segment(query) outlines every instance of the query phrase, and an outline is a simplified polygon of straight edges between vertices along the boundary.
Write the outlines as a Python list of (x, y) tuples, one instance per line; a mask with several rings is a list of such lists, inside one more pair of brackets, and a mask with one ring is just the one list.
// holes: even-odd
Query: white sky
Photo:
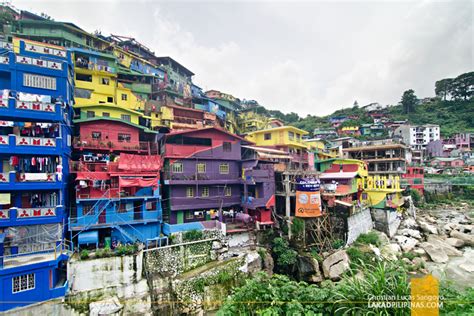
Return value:
[(196, 74), (193, 81), (204, 89), (217, 89), (243, 99), (254, 99), (268, 108), (288, 112), (293, 111), (303, 116), (310, 114), (319, 116), (329, 114), (338, 109), (351, 106), (356, 99), (361, 106), (370, 103), (394, 104), (399, 101), (404, 90), (413, 88), (418, 97), (433, 96), (435, 80), (474, 70), (474, 21), (473, 2), (468, 0), (436, 1), (262, 1), (257, 2), (243, 1), (106, 1), (42, 0), (32, 1), (12, 0), (17, 8), (39, 13), (44, 12), (56, 20), (72, 22), (90, 32), (100, 30), (103, 35), (115, 34), (133, 37), (153, 50), (159, 56), (171, 56)]

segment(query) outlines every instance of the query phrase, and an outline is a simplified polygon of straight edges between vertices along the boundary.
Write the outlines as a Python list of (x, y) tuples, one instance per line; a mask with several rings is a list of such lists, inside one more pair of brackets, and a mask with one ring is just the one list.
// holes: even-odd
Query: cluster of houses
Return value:
[[(309, 178), (320, 182), (320, 203), (323, 213), (342, 208), (351, 215), (364, 207), (394, 211), (401, 209), (403, 182), (423, 192), (423, 168), (413, 165), (412, 142), (392, 140), (361, 142), (349, 137), (333, 138), (314, 133), (316, 138), (308, 138), (309, 133), (262, 114), (256, 101), (244, 101), (216, 90), (203, 91), (192, 82), (193, 73), (171, 57), (158, 57), (149, 49), (134, 39), (117, 36), (93, 35), (70, 23), (52, 21), (25, 11), (18, 12), (7, 6), (0, 8), (14, 17), (15, 23), (3, 26), (0, 48), (0, 155), (2, 161), (0, 175), (0, 311), (64, 296), (68, 289), (67, 264), (73, 250), (88, 247), (113, 247), (119, 243), (141, 243), (148, 247), (160, 246), (167, 236), (190, 230), (218, 229), (229, 235), (272, 226), (278, 216), (295, 216), (295, 182)], [(429, 136), (439, 137), (439, 128), (426, 130)]]

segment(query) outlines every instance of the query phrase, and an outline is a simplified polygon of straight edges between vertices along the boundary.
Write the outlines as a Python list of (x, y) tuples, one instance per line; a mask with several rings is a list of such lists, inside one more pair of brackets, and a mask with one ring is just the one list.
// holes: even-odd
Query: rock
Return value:
[(410, 237), (417, 239), (421, 239), (422, 237), (420, 233), (420, 231), (414, 229), (410, 229), (406, 228), (398, 231), (398, 234), (405, 236)]
[(437, 248), (432, 244), (427, 242), (425, 242), (421, 244), (421, 246), (427, 253), (433, 262), (440, 263), (444, 263), (448, 262), (449, 258), (445, 252), (444, 253), (443, 249)]
[(456, 230), (457, 230), (462, 233), (469, 233), (473, 231), (473, 225), (459, 224), (458, 224), (456, 228)]
[(380, 253), (382, 257), (388, 260), (394, 261), (397, 260), (397, 256), (401, 251), (401, 250), (400, 246), (396, 243), (391, 243), (381, 247)]
[(323, 279), (319, 268), (319, 264), (317, 260), (310, 256), (298, 256), (296, 266), (298, 280), (312, 283), (321, 282)]
[(404, 258), (400, 259), (407, 264), (411, 265), (412, 263), (410, 259), (406, 258)]
[(454, 229), (455, 229), (456, 225), (457, 224), (452, 223), (448, 223), (443, 226), (443, 231), (448, 234)]
[(220, 248), (222, 248), (222, 244), (218, 241), (213, 241), (212, 244), (212, 250), (222, 249)]
[(369, 244), (369, 246), (372, 251), (376, 256), (378, 258), (382, 257), (381, 256), (381, 252), (380, 249), (371, 244)]
[(459, 248), (463, 247), (465, 243), (463, 240), (456, 238), (450, 237), (452, 238), (448, 238), (445, 240), (447, 244), (454, 247)]
[(437, 248), (441, 248), (448, 256), (462, 256), (462, 252), (458, 250), (441, 239), (438, 236), (430, 235), (427, 241)]
[(259, 254), (256, 252), (249, 252), (251, 253), (247, 253), (245, 260), (246, 264), (246, 271), (242, 271), (245, 272), (249, 273), (252, 275), (262, 270), (262, 261)]
[(433, 234), (437, 235), (438, 234), (438, 230), (434, 225), (428, 224), (429, 223), (423, 221), (419, 221), (420, 228), (426, 233)]
[(474, 235), (464, 233), (456, 231), (452, 231), (450, 235), (452, 238), (456, 238), (461, 240), (468, 246), (474, 246)]
[(390, 243), (390, 241), (387, 235), (383, 232), (375, 230), (372, 230), (372, 232), (375, 232), (378, 236), (379, 241), (382, 246)]
[(270, 276), (273, 274), (274, 262), (273, 258), (270, 253), (266, 252), (265, 256), (263, 260), (263, 268), (266, 273)]
[(340, 250), (327, 257), (323, 262), (323, 268), (324, 276), (333, 280), (339, 280), (342, 273), (349, 269), (349, 264), (350, 260), (347, 254), (344, 250)]
[(465, 270), (470, 273), (474, 272), (474, 263), (470, 262), (465, 262), (467, 263), (463, 263), (459, 265), (459, 267)]
[(90, 303), (89, 306), (89, 316), (108, 315), (117, 314), (123, 307), (119, 300), (115, 295), (114, 297), (107, 299), (95, 302)]
[(415, 228), (419, 227), (419, 226), (414, 218), (410, 217), (407, 217), (401, 224), (401, 226), (405, 228)]
[(395, 241), (399, 244), (401, 248), (404, 252), (408, 252), (412, 250), (418, 243), (418, 242), (416, 239), (409, 237), (397, 235), (397, 236), (394, 237)]
[(412, 251), (412, 252), (421, 256), (425, 255), (426, 253), (426, 251), (422, 248), (417, 248), (413, 250)]

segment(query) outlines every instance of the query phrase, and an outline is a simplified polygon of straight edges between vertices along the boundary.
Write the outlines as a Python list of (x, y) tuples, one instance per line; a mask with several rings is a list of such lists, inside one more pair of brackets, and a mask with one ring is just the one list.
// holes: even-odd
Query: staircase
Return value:
[[(114, 223), (113, 228), (118, 230), (123, 236), (131, 242), (145, 242), (145, 236), (138, 230), (132, 225), (126, 222), (126, 220), (124, 220), (120, 222), (122, 223)], [(126, 225), (130, 227), (134, 232), (133, 236), (125, 230), (122, 226), (123, 226)], [(122, 218), (116, 214), (116, 217)]]

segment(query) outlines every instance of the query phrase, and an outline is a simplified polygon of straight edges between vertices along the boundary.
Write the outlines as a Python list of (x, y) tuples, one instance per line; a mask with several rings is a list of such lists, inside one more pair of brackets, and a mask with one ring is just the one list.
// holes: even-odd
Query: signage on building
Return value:
[(318, 217), (322, 215), (321, 210), (320, 183), (319, 179), (309, 178), (302, 179), (298, 179), (296, 187), (296, 207), (295, 216), (300, 217)]

